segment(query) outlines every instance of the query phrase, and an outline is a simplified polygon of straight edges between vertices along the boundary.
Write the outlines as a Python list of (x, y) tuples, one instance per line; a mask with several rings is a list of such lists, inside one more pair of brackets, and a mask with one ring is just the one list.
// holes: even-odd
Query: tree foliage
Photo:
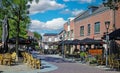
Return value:
[(110, 8), (111, 9), (117, 10), (119, 8), (118, 5), (120, 1), (120, 0), (103, 0), (104, 3), (103, 3), (105, 6)]
[(34, 31), (34, 36), (37, 40), (41, 40), (42, 38), (42, 37), (39, 33), (35, 32)]
[[(18, 45), (18, 40), (19, 36), (26, 37), (26, 32), (27, 34), (26, 29), (26, 28), (30, 22), (30, 19), (28, 15), (29, 11), (27, 10), (30, 8), (30, 4), (29, 6), (28, 3), (29, 1), (30, 3), (34, 0), (0, 0), (0, 21), (4, 19), (5, 15), (9, 20), (8, 21), (8, 25), (10, 26), (8, 32), (9, 30), (9, 35), (10, 33), (9, 37), (14, 37), (15, 35), (16, 39), (16, 51), (17, 53)], [(2, 33), (1, 30), (0, 31), (0, 35)], [(2, 28), (0, 24), (0, 29)], [(36, 0), (37, 3), (39, 0)]]

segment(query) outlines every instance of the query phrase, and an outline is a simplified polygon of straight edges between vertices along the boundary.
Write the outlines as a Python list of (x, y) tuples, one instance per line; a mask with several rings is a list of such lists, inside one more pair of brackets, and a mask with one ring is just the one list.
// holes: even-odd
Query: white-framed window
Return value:
[(51, 42), (52, 40), (52, 38), (49, 38), (48, 41)]

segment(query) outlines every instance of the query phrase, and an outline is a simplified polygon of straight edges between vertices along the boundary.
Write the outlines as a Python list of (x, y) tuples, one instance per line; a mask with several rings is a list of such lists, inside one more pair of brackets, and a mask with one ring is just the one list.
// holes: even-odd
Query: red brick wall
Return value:
[[(106, 32), (105, 23), (105, 21), (110, 21), (110, 30), (109, 31), (113, 30), (112, 29), (113, 18), (112, 20), (113, 13), (112, 10), (108, 10), (104, 12), (102, 12), (100, 13), (89, 17), (82, 20), (80, 20), (76, 22), (75, 23), (74, 29), (75, 28), (74, 30), (75, 32), (74, 36), (75, 34), (75, 39), (81, 39), (89, 37), (87, 38), (93, 38), (94, 37), (96, 39), (101, 39), (101, 37), (102, 37), (104, 32)], [(96, 22), (100, 22), (100, 34), (94, 34), (94, 26)], [(91, 24), (91, 30), (90, 28), (91, 31), (90, 36), (87, 36), (87, 32), (88, 24)], [(84, 36), (81, 37), (80, 34), (80, 26), (84, 26)]]
[(68, 31), (66, 30), (68, 30), (68, 26), (66, 22), (64, 25), (64, 30)]
[[(116, 11), (116, 27), (117, 29), (120, 28), (120, 8)], [(120, 7), (120, 5), (118, 6)]]
[(70, 23), (70, 30), (74, 30), (74, 20), (71, 20)]

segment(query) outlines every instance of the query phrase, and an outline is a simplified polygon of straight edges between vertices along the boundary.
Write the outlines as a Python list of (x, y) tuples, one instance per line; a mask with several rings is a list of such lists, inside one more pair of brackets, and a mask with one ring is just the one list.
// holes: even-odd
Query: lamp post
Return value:
[(65, 58), (64, 53), (64, 44), (65, 34), (65, 30), (63, 30), (63, 34), (60, 38), (62, 41), (62, 58), (64, 59)]
[[(109, 40), (108, 30), (110, 25), (110, 21), (107, 21), (105, 22), (106, 32), (107, 30), (106, 35), (106, 45), (107, 43), (106, 50), (106, 66), (108, 66), (108, 52)], [(110, 53), (110, 48), (109, 50), (109, 55)]]

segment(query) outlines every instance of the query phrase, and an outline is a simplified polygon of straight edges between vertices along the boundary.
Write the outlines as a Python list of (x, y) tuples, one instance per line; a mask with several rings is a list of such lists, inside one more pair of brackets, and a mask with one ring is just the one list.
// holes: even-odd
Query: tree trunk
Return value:
[(9, 31), (8, 33), (9, 29), (9, 25), (7, 16), (5, 14), (5, 17), (3, 21), (3, 28), (2, 37), (3, 49), (3, 53), (9, 52), (8, 51), (8, 46), (7, 42), (9, 37)]
[(19, 58), (18, 60), (19, 53), (18, 49), (19, 43), (19, 35), (20, 27), (19, 29), (20, 21), (20, 12), (19, 10), (18, 19), (16, 31), (16, 62), (18, 62)]

